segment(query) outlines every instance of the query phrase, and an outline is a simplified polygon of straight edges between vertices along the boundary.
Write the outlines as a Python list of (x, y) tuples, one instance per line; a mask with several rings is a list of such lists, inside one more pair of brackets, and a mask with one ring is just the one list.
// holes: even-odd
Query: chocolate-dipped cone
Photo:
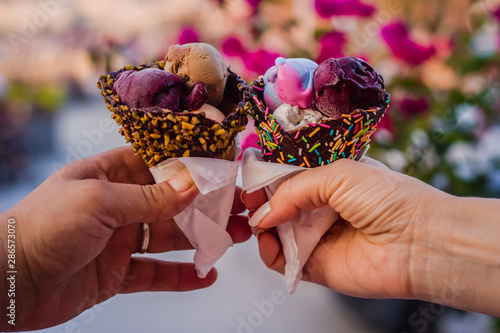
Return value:
[(148, 166), (152, 167), (169, 158), (176, 157), (206, 157), (233, 160), (235, 151), (235, 139), (237, 134), (244, 129), (247, 122), (247, 112), (252, 108), (249, 89), (246, 83), (236, 74), (230, 70), (224, 93), (223, 102), (216, 107), (225, 115), (224, 121), (220, 123), (206, 117), (203, 112), (199, 113), (189, 111), (177, 112), (157, 107), (145, 108), (130, 108), (122, 102), (121, 97), (114, 93), (112, 87), (118, 75), (122, 72), (128, 70), (135, 70), (139, 71), (146, 68), (155, 68), (164, 69), (165, 61), (160, 61), (136, 66), (129, 65), (117, 71), (101, 75), (97, 84), (108, 108), (112, 113), (112, 118), (121, 126), (120, 132), (132, 146), (137, 155), (142, 157)]
[(288, 132), (284, 131), (283, 127), (279, 125), (264, 103), (263, 92), (264, 84), (261, 76), (251, 87), (253, 109), (249, 114), (255, 119), (255, 127), (259, 137), (259, 143), (262, 148), (264, 161), (295, 165), (310, 168), (329, 164), (340, 158), (354, 159), (366, 149), (370, 141), (370, 136), (376, 129), (378, 123), (384, 115), (389, 105), (389, 94), (386, 93), (385, 103), (366, 110), (358, 109), (349, 114), (344, 114), (338, 118), (324, 118), (317, 124), (313, 124)]

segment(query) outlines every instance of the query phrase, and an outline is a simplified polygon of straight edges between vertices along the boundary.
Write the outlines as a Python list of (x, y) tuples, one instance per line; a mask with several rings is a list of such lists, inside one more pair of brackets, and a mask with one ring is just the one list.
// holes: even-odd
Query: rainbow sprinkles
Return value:
[(267, 162), (276, 162), (310, 168), (329, 164), (341, 158), (354, 159), (367, 148), (372, 134), (377, 128), (379, 122), (385, 114), (389, 106), (390, 99), (388, 93), (384, 104), (367, 110), (357, 109), (351, 114), (343, 114), (341, 118), (324, 118), (317, 124), (313, 124), (287, 133), (279, 124), (263, 103), (263, 91), (264, 85), (262, 76), (251, 85), (253, 107), (248, 114), (254, 118), (260, 146), (262, 147), (263, 157)]

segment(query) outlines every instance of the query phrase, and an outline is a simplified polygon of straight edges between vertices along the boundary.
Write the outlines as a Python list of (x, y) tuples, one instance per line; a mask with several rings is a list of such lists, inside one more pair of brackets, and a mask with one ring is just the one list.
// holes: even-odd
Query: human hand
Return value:
[(273, 227), (291, 220), (301, 210), (310, 210), (329, 205), (342, 216), (321, 239), (304, 268), (304, 279), (352, 296), (380, 298), (414, 298), (411, 277), (413, 246), (417, 234), (426, 229), (429, 203), (443, 200), (447, 195), (417, 180), (390, 170), (382, 164), (370, 159), (364, 159), (365, 163), (348, 160), (340, 160), (330, 165), (305, 171), (284, 182), (266, 205), (267, 199), (263, 190), (251, 194), (243, 193), (243, 199), (248, 209), (252, 210), (262, 207), (253, 214), (250, 225), (260, 222), (258, 226), (263, 232), (258, 231), (259, 250), (262, 261), (272, 269), (284, 274), (285, 261), (282, 249)]
[[(193, 248), (172, 219), (193, 201), (199, 192), (186, 168), (166, 182), (155, 184), (152, 176), (142, 159), (135, 156), (131, 148), (124, 147), (72, 163), (58, 171), (13, 208), (1, 214), (0, 249), (7, 253), (7, 220), (12, 217), (16, 222), (16, 326), (5, 325), (8, 317), (4, 316), (0, 322), (0, 329), (28, 330), (45, 328), (65, 322), (87, 309), (119, 293), (129, 293), (145, 291), (184, 291), (207, 287), (216, 281), (217, 273), (214, 268), (205, 279), (198, 279), (193, 263), (166, 262), (132, 255), (139, 252), (142, 240), (141, 222), (150, 223), (151, 237), (148, 253), (157, 253)], [(245, 241), (251, 236), (246, 217), (234, 215), (230, 219), (227, 229), (235, 243)], [(241, 190), (236, 190), (232, 214), (242, 213), (246, 209), (239, 199)], [(2, 296), (1, 305), (5, 309), (6, 296)]]

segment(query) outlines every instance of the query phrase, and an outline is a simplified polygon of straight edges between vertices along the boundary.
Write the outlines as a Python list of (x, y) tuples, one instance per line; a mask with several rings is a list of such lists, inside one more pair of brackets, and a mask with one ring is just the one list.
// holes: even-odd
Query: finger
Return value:
[(235, 190), (234, 198), (232, 207), (231, 214), (238, 214), (243, 213), (246, 209), (244, 202), (242, 200), (242, 192), (243, 192), (241, 188), (237, 186)]
[(275, 235), (269, 232), (262, 231), (257, 235), (259, 247), (259, 253), (261, 258), (263, 262), (267, 267), (280, 273), (284, 275), (285, 267), (285, 258), (282, 249), (281, 244)]
[(234, 243), (241, 243), (247, 241), (251, 237), (252, 233), (248, 224), (248, 220), (245, 216), (241, 216), (235, 215), (237, 216), (231, 216), (226, 229), (232, 239)]
[(117, 227), (133, 223), (145, 222), (150, 223), (165, 221), (175, 216), (185, 208), (195, 199), (198, 194), (198, 190), (187, 169), (185, 168), (170, 179), (158, 184), (146, 185), (119, 184), (104, 182), (93, 184), (96, 188), (91, 187), (86, 191), (91, 196), (95, 196), (91, 201), (99, 203), (108, 218), (107, 223), (110, 227)]
[(268, 199), (264, 189), (260, 189), (260, 190), (250, 193), (249, 193), (245, 191), (242, 193), (242, 199), (245, 204), (246, 208), (250, 210), (259, 208), (263, 204), (268, 201)]
[[(192, 249), (194, 248), (188, 239), (184, 234), (175, 221), (172, 219), (164, 222), (154, 223), (149, 225), (150, 241), (146, 253), (162, 253), (166, 252)], [(240, 243), (248, 240), (252, 235), (245, 216), (231, 216), (226, 229), (234, 243)], [(132, 226), (127, 226), (122, 229), (133, 233), (128, 236), (129, 247), (132, 253), (139, 253), (141, 249), (143, 240), (143, 229), (141, 224), (136, 225), (132, 232)], [(124, 233), (117, 232), (115, 237), (119, 237), (121, 242), (124, 237)]]
[(107, 180), (118, 183), (127, 183), (144, 185), (153, 183), (154, 179), (142, 158), (136, 156), (132, 148), (127, 146), (114, 149), (105, 152), (85, 159), (82, 159), (68, 165), (66, 175), (74, 179), (96, 179)]
[(364, 179), (369, 180), (370, 176), (377, 178), (377, 168), (355, 161), (343, 159), (329, 165), (308, 170), (286, 180), (278, 189), (269, 202), (261, 206), (255, 213), (248, 223), (252, 226), (258, 226), (264, 228), (276, 226), (291, 220), (297, 215), (300, 210), (311, 210), (323, 207), (329, 204), (335, 210), (341, 213), (342, 200), (331, 200), (332, 195), (337, 192), (343, 193), (353, 192), (354, 185), (362, 184)]
[[(187, 238), (178, 226), (173, 219), (164, 222), (149, 224), (150, 242), (146, 252), (149, 253), (160, 253), (174, 251), (194, 249), (193, 247)], [(137, 235), (134, 239), (134, 253), (139, 253), (143, 240), (143, 232), (142, 225), (138, 224), (138, 228)]]
[(120, 293), (131, 293), (147, 291), (187, 291), (197, 289), (205, 288), (213, 284), (217, 278), (217, 273), (215, 269), (211, 270), (204, 279), (198, 278), (194, 264), (188, 263), (167, 262), (150, 258), (135, 258), (134, 256), (131, 260), (127, 274), (123, 282), (123, 288)]
[(377, 167), (385, 169), (389, 169), (386, 165), (379, 161), (365, 156), (360, 159), (360, 161), (363, 163)]

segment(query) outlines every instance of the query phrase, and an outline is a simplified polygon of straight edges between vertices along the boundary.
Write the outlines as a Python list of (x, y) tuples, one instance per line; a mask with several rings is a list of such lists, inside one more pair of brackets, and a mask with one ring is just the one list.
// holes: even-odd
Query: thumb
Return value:
[(190, 204), (195, 199), (198, 194), (198, 190), (187, 168), (183, 169), (166, 181), (157, 184), (149, 185), (123, 184), (114, 183), (110, 184), (109, 192), (105, 196), (106, 200), (114, 201), (103, 204), (104, 207), (111, 207), (108, 216), (115, 221), (113, 225), (117, 227), (128, 224), (142, 222), (151, 223), (168, 220), (175, 216)]
[(374, 166), (351, 160), (343, 159), (329, 165), (307, 170), (290, 178), (281, 184), (272, 198), (255, 212), (249, 222), (250, 226), (258, 226), (262, 228), (270, 228), (287, 222), (294, 218), (302, 210), (312, 210), (329, 205), (336, 211), (342, 215), (342, 211), (352, 205), (359, 194), (366, 187), (363, 183), (371, 177), (378, 177), (374, 175), (381, 167)]

